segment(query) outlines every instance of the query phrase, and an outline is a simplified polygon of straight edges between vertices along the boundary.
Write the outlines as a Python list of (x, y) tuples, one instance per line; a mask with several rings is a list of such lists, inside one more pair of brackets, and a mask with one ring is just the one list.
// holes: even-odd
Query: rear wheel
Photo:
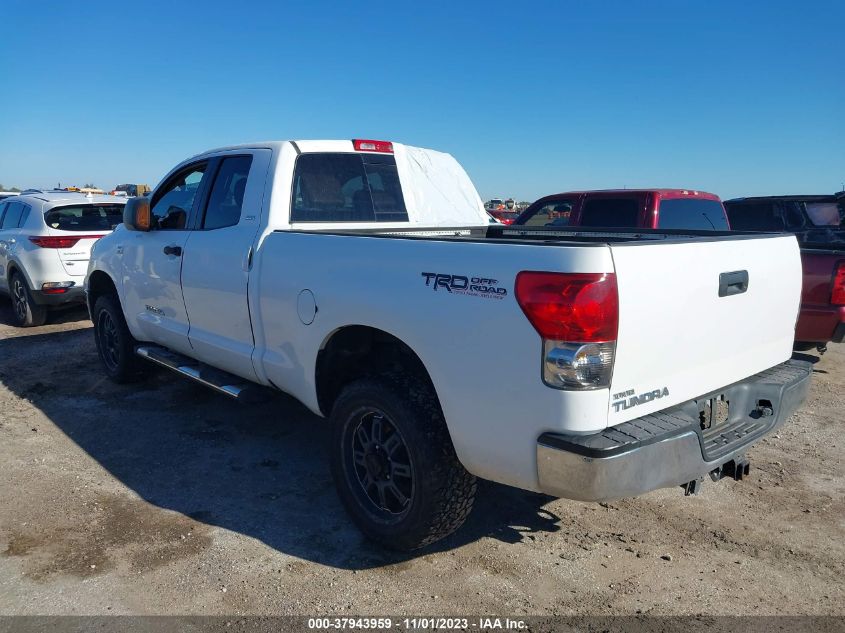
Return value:
[(410, 378), (394, 376), (382, 379), (362, 379), (344, 388), (333, 407), (332, 470), (339, 496), (357, 526), (367, 537), (391, 549), (411, 550), (426, 546), (450, 534), (462, 525), (472, 508), (477, 486), (475, 477), (468, 473), (458, 460), (434, 394)]
[(23, 277), (19, 272), (15, 271), (11, 276), (10, 281), (10, 292), (13, 308), (14, 317), (17, 325), (21, 327), (31, 327), (43, 325), (46, 321), (47, 315), (47, 307), (36, 304), (33, 300), (32, 295)]
[(138, 380), (142, 373), (142, 362), (137, 356), (134, 349), (136, 342), (129, 331), (117, 299), (111, 295), (103, 295), (96, 300), (92, 317), (94, 324), (94, 332), (97, 351), (103, 366), (108, 377), (115, 382), (122, 383)]

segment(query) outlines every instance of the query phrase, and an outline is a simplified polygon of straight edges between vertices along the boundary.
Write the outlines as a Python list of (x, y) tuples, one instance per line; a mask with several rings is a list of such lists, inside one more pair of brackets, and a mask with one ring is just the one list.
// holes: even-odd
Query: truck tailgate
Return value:
[(615, 425), (705, 395), (787, 360), (791, 356), (802, 283), (799, 249), (794, 236), (739, 237), (689, 242), (634, 242), (611, 245), (619, 292), (619, 333), (610, 393), (608, 425)]

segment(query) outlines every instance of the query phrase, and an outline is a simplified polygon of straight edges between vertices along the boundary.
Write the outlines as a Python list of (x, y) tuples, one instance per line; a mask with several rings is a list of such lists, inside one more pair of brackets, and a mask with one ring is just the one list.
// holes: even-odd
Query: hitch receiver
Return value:
[(736, 481), (740, 481), (749, 475), (750, 469), (750, 462), (743, 454), (717, 468), (710, 472), (710, 476), (713, 481), (717, 481), (723, 478), (730, 477)]
[(681, 486), (684, 491), (684, 496), (694, 496), (698, 494), (701, 490), (703, 483), (703, 477), (698, 479), (689, 481)]

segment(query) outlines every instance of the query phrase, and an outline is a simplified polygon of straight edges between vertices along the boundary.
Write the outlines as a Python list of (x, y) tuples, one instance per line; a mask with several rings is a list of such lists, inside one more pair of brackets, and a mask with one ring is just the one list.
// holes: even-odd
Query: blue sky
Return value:
[(0, 184), (22, 187), (93, 183), (108, 189), (121, 182), (154, 183), (180, 159), (215, 146), (265, 139), (362, 137), (392, 140), (448, 151), (461, 160), (483, 197), (513, 196), (525, 200), (568, 189), (650, 186), (685, 187), (712, 191), (722, 196), (833, 192), (845, 182), (845, 33), (845, 2), (615, 2), (321, 2), (179, 2), (51, 2), (5, 0), (0, 45)]

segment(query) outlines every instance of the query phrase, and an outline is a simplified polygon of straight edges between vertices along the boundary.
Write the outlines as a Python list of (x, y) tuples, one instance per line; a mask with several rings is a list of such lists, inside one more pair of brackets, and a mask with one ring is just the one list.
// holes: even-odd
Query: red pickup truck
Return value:
[(539, 226), (573, 226), (627, 228), (701, 230), (728, 230), (729, 226), (725, 210), (718, 196), (701, 191), (677, 189), (628, 189), (622, 190), (603, 190), (571, 192), (555, 194), (539, 199), (531, 205), (515, 220), (514, 225)]
[(837, 195), (804, 195), (739, 198), (725, 202), (731, 225), (734, 230), (759, 231), (786, 231), (795, 233), (800, 244), (803, 270), (803, 287), (800, 313), (796, 328), (796, 349), (807, 350), (814, 348), (823, 353), (828, 342), (842, 343), (845, 338), (845, 191)]

